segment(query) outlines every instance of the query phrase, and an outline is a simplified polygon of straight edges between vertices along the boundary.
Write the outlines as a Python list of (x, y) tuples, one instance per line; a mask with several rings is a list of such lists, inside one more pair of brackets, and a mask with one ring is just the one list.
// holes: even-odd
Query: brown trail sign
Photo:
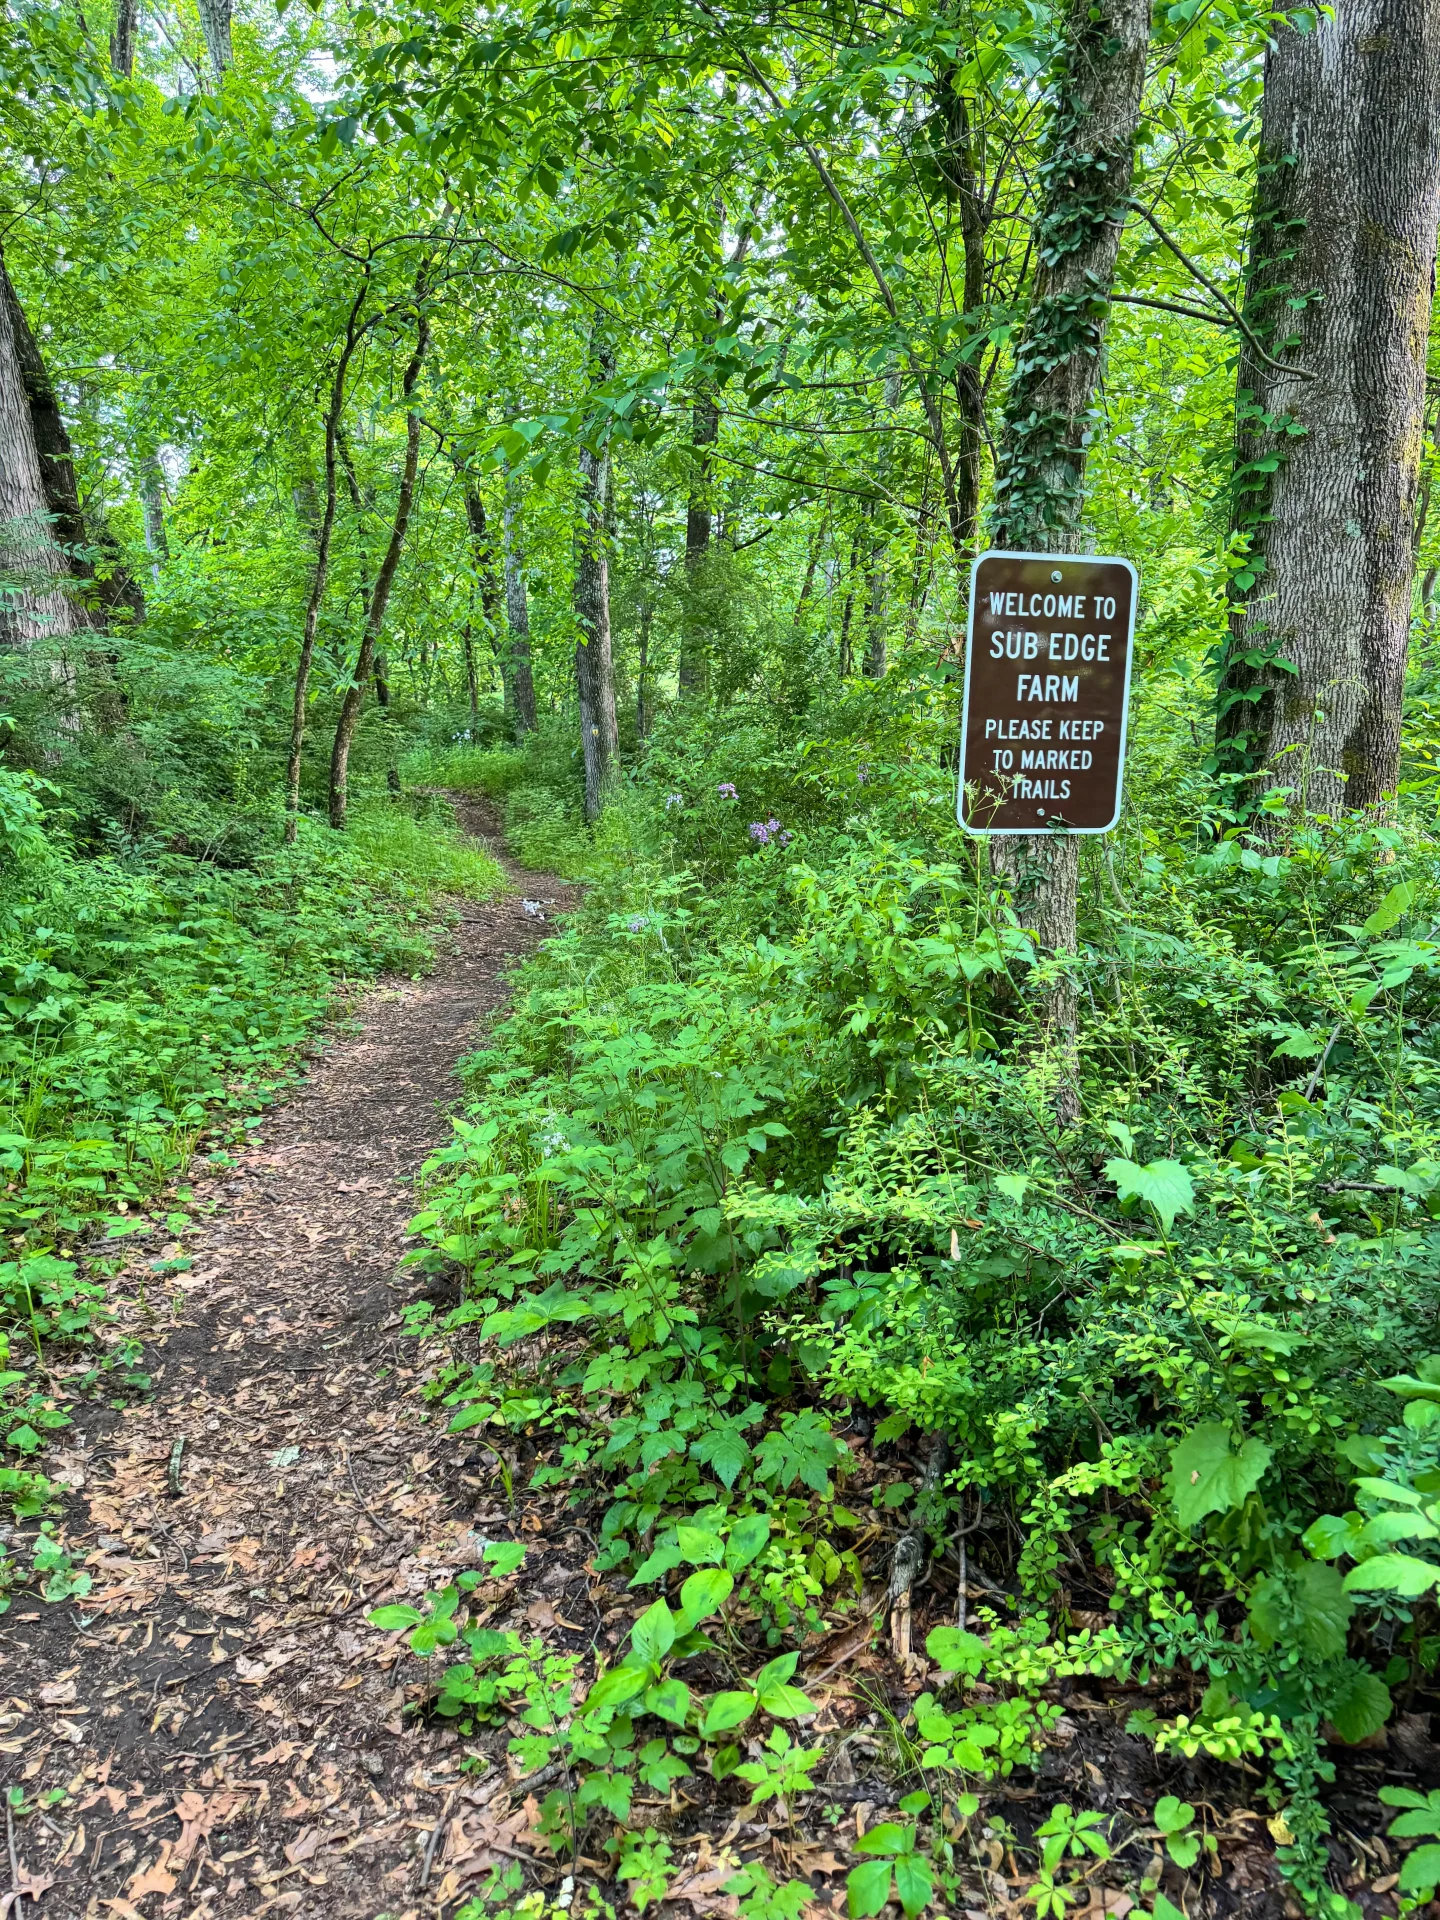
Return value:
[(1115, 826), (1119, 815), (1138, 577), (1132, 563), (1122, 558), (989, 551), (979, 556), (973, 567), (967, 646), (957, 818), (971, 834), (1104, 833)]

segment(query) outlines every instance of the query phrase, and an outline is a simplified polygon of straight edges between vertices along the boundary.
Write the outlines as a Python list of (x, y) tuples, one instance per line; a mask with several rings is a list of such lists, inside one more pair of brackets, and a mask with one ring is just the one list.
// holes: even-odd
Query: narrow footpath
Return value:
[[(445, 1110), (459, 1094), (452, 1069), (505, 997), (505, 973), (574, 897), (564, 883), (509, 868), (510, 892), (466, 908), (429, 978), (385, 981), (366, 994), (236, 1165), (194, 1182), (194, 1225), (177, 1236), (192, 1267), (122, 1319), (144, 1337), (153, 1390), (135, 1406), (82, 1406), (71, 1441), (45, 1464), (73, 1490), (61, 1537), (92, 1591), (48, 1608), (25, 1593), (0, 1624), (0, 1779), (13, 1803), (0, 1865), (0, 1920), (172, 1920), (292, 1913), (327, 1920), (447, 1914), (517, 1848), (528, 1817), (502, 1793), (461, 1799), (460, 1743), (404, 1710), (424, 1675), (398, 1642), (365, 1623), (378, 1602), (412, 1598), (478, 1561), (478, 1529), (505, 1536), (527, 1523), (474, 1463), (479, 1455), (427, 1413), (400, 1313), (424, 1286), (401, 1262), (417, 1167), (449, 1133)], [(158, 1233), (137, 1250), (116, 1294), (132, 1300), (147, 1262), (180, 1251)], [(494, 826), (479, 807), (462, 802), (461, 821), (473, 832)]]

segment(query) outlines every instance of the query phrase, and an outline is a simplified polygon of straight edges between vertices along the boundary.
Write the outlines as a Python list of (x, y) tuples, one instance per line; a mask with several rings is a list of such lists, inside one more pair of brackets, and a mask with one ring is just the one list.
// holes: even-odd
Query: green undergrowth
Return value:
[[(137, 1345), (105, 1334), (105, 1282), (139, 1250), (142, 1290), (166, 1297), (173, 1276), (191, 1264), (181, 1249), (193, 1210), (183, 1185), (161, 1215), (153, 1204), (187, 1169), (203, 1137), (214, 1157), (244, 1142), (331, 1005), (337, 986), (390, 970), (416, 974), (431, 963), (431, 929), (447, 895), (488, 896), (501, 878), (494, 861), (459, 835), (438, 805), (424, 819), (381, 800), (361, 805), (347, 837), (304, 819), (296, 846), (284, 848), (277, 833), (245, 865), (227, 866), (152, 847), (96, 854), (72, 843), (48, 785), (29, 773), (0, 773), (0, 1222), (6, 1245), (0, 1275), (4, 1464), (0, 1490), (22, 1514), (40, 1512), (48, 1489), (37, 1468), (46, 1442), (66, 1426), (76, 1393), (120, 1394), (144, 1388)], [(64, 1586), (63, 1569), (47, 1568), (48, 1597), (64, 1598)]]
[[(737, 712), (703, 740), (659, 739), (591, 843), (584, 905), (520, 975), (512, 1017), (468, 1065), (469, 1109), (425, 1173), (421, 1265), (463, 1270), (465, 1301), (434, 1327), (436, 1409), (454, 1431), (507, 1430), (535, 1452), (528, 1479), (598, 1503), (598, 1566), (668, 1598), (761, 1522), (765, 1541), (726, 1595), (732, 1660), (754, 1672), (855, 1613), (864, 1579), (880, 1577), (872, 1526), (921, 1525), (937, 1554), (962, 1523), (986, 1601), (983, 1659), (1009, 1661), (981, 1703), (938, 1700), (903, 1733), (968, 1790), (1034, 1755), (1059, 1671), (1196, 1676), (1197, 1711), (1173, 1723), (1135, 1718), (1163, 1751), (1262, 1768), (1284, 1872), (1311, 1911), (1344, 1908), (1325, 1877), (1330, 1742), (1363, 1740), (1430, 1679), (1439, 1657), (1440, 1473), (1431, 1423), (1440, 1404), (1440, 1116), (1434, 1021), (1440, 1001), (1440, 866), (1423, 828), (1291, 818), (1282, 794), (1247, 822), (1160, 773), (1116, 841), (1083, 849), (1075, 1054), (1048, 1045), (1040, 1016), (1056, 963), (1038, 963), (1003, 894), (950, 823), (943, 728), (924, 694), (907, 710), (893, 688), (830, 716), (828, 735), (779, 745), (761, 717)], [(951, 1451), (933, 1487), (900, 1477), (890, 1447), (922, 1462), (935, 1436)], [(666, 1735), (660, 1694), (631, 1717), (637, 1750)], [(876, 1423), (867, 1447), (836, 1430), (862, 1408)], [(1005, 1636), (1039, 1648), (1033, 1676)], [(1110, 1624), (1074, 1639), (1077, 1612)], [(1056, 1118), (1065, 1086), (1080, 1115)]]

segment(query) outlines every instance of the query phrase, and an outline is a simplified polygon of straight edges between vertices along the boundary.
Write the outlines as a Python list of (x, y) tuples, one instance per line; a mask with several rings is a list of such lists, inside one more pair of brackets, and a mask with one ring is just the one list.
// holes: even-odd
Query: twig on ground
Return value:
[(182, 1492), (180, 1474), (181, 1464), (186, 1443), (185, 1435), (178, 1435), (174, 1441), (170, 1452), (167, 1473), (168, 1490), (172, 1499), (180, 1499)]
[(418, 1890), (423, 1892), (427, 1889), (441, 1838), (448, 1826), (453, 1806), (460, 1789), (456, 1788), (450, 1791), (427, 1841), (423, 1856)]
[(361, 1509), (377, 1528), (385, 1539), (393, 1541), (395, 1537), (393, 1532), (368, 1505), (361, 1494), (353, 1472), (353, 1465), (347, 1454), (346, 1463), (347, 1471), (356, 1500)]

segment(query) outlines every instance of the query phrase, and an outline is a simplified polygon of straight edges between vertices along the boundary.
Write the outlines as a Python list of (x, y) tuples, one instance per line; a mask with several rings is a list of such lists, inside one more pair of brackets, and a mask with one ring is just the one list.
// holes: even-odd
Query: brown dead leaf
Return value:
[(292, 1865), (298, 1865), (313, 1858), (328, 1842), (331, 1836), (325, 1829), (318, 1827), (303, 1829), (295, 1841), (284, 1847), (285, 1859)]
[(145, 1916), (127, 1899), (116, 1897), (104, 1900), (101, 1904), (119, 1916), (119, 1920), (145, 1920)]
[(77, 1693), (76, 1683), (73, 1678), (65, 1681), (41, 1687), (38, 1692), (38, 1699), (44, 1705), (52, 1707), (63, 1707), (72, 1705), (76, 1701)]
[(174, 1891), (177, 1884), (177, 1876), (168, 1869), (172, 1849), (166, 1843), (155, 1861), (148, 1867), (137, 1872), (128, 1883), (126, 1891), (128, 1897), (137, 1900), (151, 1893), (166, 1895)]

